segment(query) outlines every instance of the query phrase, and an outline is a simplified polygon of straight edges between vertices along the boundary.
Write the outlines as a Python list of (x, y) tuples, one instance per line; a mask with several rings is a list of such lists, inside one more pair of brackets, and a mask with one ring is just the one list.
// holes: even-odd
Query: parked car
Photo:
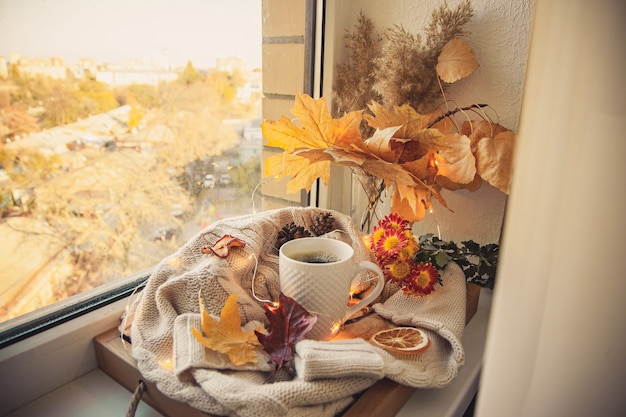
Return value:
[(214, 188), (216, 184), (215, 177), (215, 176), (211, 174), (207, 174), (204, 179), (203, 183), (203, 187), (206, 188)]
[(169, 241), (175, 239), (179, 235), (180, 231), (177, 227), (161, 227), (153, 233), (152, 241)]
[(219, 184), (223, 186), (227, 186), (231, 184), (232, 183), (232, 179), (230, 175), (231, 174), (222, 174), (219, 179)]

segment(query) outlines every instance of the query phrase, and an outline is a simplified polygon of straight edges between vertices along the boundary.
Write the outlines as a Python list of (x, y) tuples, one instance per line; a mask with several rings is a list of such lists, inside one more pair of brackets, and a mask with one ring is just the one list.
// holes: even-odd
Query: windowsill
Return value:
[[(13, 355), (9, 352), (0, 352), (0, 369), (3, 375), (15, 375), (10, 387), (4, 387), (0, 390), (7, 399), (17, 400), (10, 393), (39, 387), (38, 381), (56, 377), (60, 384), (41, 396), (35, 392), (29, 392), (39, 398), (33, 398), (16, 410), (5, 415), (9, 417), (16, 417), (40, 415), (73, 417), (88, 415), (93, 417), (125, 414), (131, 399), (131, 393), (98, 369), (91, 340), (86, 347), (79, 340), (90, 335), (80, 336), (88, 327), (92, 339), (100, 332), (115, 325), (126, 302), (119, 302), (108, 308), (104, 315), (98, 322), (89, 325), (74, 323), (75, 329), (58, 332), (59, 340), (52, 340), (50, 335), (39, 335), (45, 343), (40, 346), (32, 346), (24, 352)], [(491, 302), (491, 290), (481, 291), (478, 311), (466, 328), (463, 341), (465, 350), (466, 362), (455, 381), (449, 386), (443, 389), (417, 389), (399, 412), (396, 417), (409, 417), (418, 412), (421, 417), (443, 417), (462, 416), (470, 403), (477, 390)], [(24, 354), (33, 358), (35, 354), (48, 364), (47, 369), (36, 369), (37, 363), (29, 360), (27, 366), (36, 368), (15, 370), (11, 373), (5, 373), (14, 365), (20, 367), (20, 361), (24, 360)], [(51, 361), (62, 347), (69, 344), (75, 346), (82, 346), (82, 353), (70, 352), (64, 361)], [(136, 417), (158, 417), (163, 416), (142, 401), (136, 413)], [(64, 369), (68, 372), (80, 372), (76, 365), (77, 359), (90, 368), (71, 379), (63, 381), (60, 377)], [(3, 386), (9, 381), (5, 377)], [(6, 403), (4, 398), (0, 403)], [(60, 341), (66, 342), (59, 345)]]
[[(130, 403), (131, 393), (112, 379), (99, 369), (95, 369), (80, 377), (62, 386), (50, 393), (5, 416), (6, 417), (58, 416), (69, 417), (82, 417), (86, 416), (97, 417), (125, 416)], [(140, 402), (134, 417), (162, 417), (162, 415), (145, 403)]]

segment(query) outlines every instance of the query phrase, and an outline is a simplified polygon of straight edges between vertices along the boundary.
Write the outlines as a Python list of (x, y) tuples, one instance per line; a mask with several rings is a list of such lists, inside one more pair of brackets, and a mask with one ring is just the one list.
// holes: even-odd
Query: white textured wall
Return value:
[[(488, 103), (491, 108), (491, 115), (504, 126), (517, 131), (527, 59), (533, 7), (533, 0), (474, 0), (472, 3), (476, 17), (465, 27), (470, 33), (467, 39), (473, 50), (480, 65), (479, 69), (468, 78), (460, 81), (450, 89), (449, 98), (453, 99), (461, 106), (477, 103)], [(459, 241), (469, 239), (484, 243), (498, 242), (507, 198), (498, 190), (485, 183), (479, 191), (471, 193), (466, 191), (446, 192), (442, 193), (453, 213), (435, 203), (434, 213), (415, 226), (415, 230), (421, 234), (431, 232), (436, 233), (439, 224), (442, 239)], [(327, 59), (325, 79), (332, 73), (331, 63), (343, 62), (349, 53), (344, 46), (344, 33), (353, 29), (361, 11), (371, 19), (379, 32), (398, 23), (413, 34), (421, 31), (429, 21), (432, 11), (443, 2), (439, 0), (416, 1), (412, 0), (367, 0), (353, 1), (341, 0), (328, 3), (328, 7), (336, 8), (329, 13), (328, 26), (332, 37), (327, 37), (326, 52)], [(324, 95), (330, 96), (331, 83), (325, 80)], [(460, 1), (448, 0), (449, 7), (455, 7)]]

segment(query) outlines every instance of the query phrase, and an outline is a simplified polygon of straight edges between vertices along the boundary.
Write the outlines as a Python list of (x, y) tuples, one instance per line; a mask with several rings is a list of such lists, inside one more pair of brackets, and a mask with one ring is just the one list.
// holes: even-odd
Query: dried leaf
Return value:
[(364, 114), (363, 117), (371, 127), (378, 129), (385, 129), (391, 127), (399, 127), (393, 135), (394, 142), (389, 145), (400, 155), (399, 159), (393, 161), (405, 162), (420, 158), (429, 151), (436, 150), (443, 145), (442, 140), (444, 136), (437, 129), (427, 129), (425, 125), (426, 118), (407, 105), (397, 106), (391, 109), (386, 108), (377, 103), (372, 103), (369, 107), (373, 115)]
[(448, 146), (440, 151), (436, 156), (438, 171), (438, 175), (445, 177), (456, 183), (463, 184), (467, 184), (473, 181), (476, 173), (476, 160), (471, 151), (471, 141), (467, 136), (458, 134), (451, 134), (446, 137)]
[(305, 309), (293, 299), (281, 293), (279, 296), (279, 306), (276, 308), (265, 303), (266, 312), (265, 314), (268, 319), (270, 324), (268, 333), (264, 334), (257, 331), (256, 335), (263, 348), (270, 356), (271, 360), (275, 365), (275, 370), (277, 371), (294, 358), (295, 346), (299, 341), (303, 339), (312, 328), (317, 320), (317, 316), (313, 316)]
[(416, 181), (421, 184), (421, 180), (415, 178), (407, 171), (401, 165), (380, 160), (373, 159), (371, 160), (366, 160), (362, 166), (367, 172), (385, 180), (385, 181), (389, 187), (393, 183), (409, 186), (416, 186)]
[(453, 83), (470, 75), (478, 66), (477, 61), (471, 49), (467, 43), (461, 39), (457, 38), (451, 40), (443, 47), (439, 56), (436, 68), (437, 75), (446, 83)]
[(436, 154), (434, 153), (430, 153), (424, 154), (421, 158), (408, 162), (402, 164), (403, 169), (410, 173), (418, 178), (427, 178), (431, 174), (429, 164), (430, 156)]
[(503, 192), (508, 194), (510, 190), (515, 133), (511, 131), (499, 132), (494, 138), (484, 137), (478, 142), (476, 151), (477, 169), (478, 174), (486, 181)]
[(309, 190), (316, 179), (320, 178), (326, 186), (330, 177), (330, 161), (325, 161), (314, 163), (310, 163), (308, 159), (298, 155), (291, 154), (284, 152), (266, 158), (264, 175), (273, 177), (277, 179), (288, 177), (292, 177), (287, 183), (287, 193), (296, 193), (303, 189)]
[(221, 258), (227, 258), (230, 248), (235, 247), (245, 247), (245, 242), (233, 236), (229, 235), (225, 235), (217, 241), (213, 246), (209, 248), (212, 253)]
[(223, 308), (222, 308), (219, 322), (213, 319), (205, 308), (201, 299), (200, 304), (202, 312), (202, 334), (197, 328), (192, 328), (192, 333), (201, 344), (210, 349), (226, 354), (231, 362), (235, 365), (242, 365), (248, 363), (257, 363), (257, 357), (255, 349), (260, 344), (253, 329), (244, 333), (241, 329), (241, 318), (238, 310), (237, 299), (237, 294), (232, 294), (228, 298)]
[(402, 126), (394, 126), (383, 129), (377, 129), (372, 137), (364, 141), (365, 147), (369, 150), (370, 154), (383, 160), (391, 162), (397, 161), (398, 152), (390, 147), (390, 141), (393, 136)]
[(485, 121), (465, 122), (461, 130), (464, 134), (468, 135), (471, 141), (471, 147), (476, 159), (476, 164), (477, 174), (486, 181), (503, 192), (508, 194), (510, 190), (514, 146), (516, 134), (503, 126)]
[(377, 129), (384, 129), (389, 127), (398, 126), (400, 127), (393, 137), (399, 138), (415, 138), (424, 127), (423, 124), (424, 116), (418, 113), (409, 105), (398, 106), (388, 109), (378, 103), (374, 102), (368, 106), (373, 115), (363, 114), (363, 118), (367, 121), (368, 125)]
[[(292, 157), (287, 164), (285, 155), (274, 155), (271, 161), (266, 162), (266, 167), (272, 168), (265, 175), (271, 175), (278, 179), (293, 175), (294, 177), (290, 182), (289, 189), (298, 191), (303, 188), (309, 190), (313, 182), (318, 178), (322, 178), (325, 184), (328, 183), (330, 164), (323, 154), (324, 150), (333, 145), (345, 147), (349, 147), (356, 143), (361, 144), (362, 140), (359, 127), (361, 120), (362, 111), (351, 112), (338, 119), (333, 119), (328, 110), (325, 99), (321, 98), (316, 100), (305, 94), (298, 94), (292, 112), (299, 122), (299, 126), (284, 116), (279, 121), (264, 121), (261, 126), (263, 134), (267, 140), (267, 145), (282, 148)], [(297, 155), (299, 151), (307, 151), (301, 155)]]
[(391, 206), (391, 210), (410, 222), (420, 221), (424, 218), (426, 209), (431, 207), (430, 198), (427, 190), (423, 190), (413, 187), (397, 185), (392, 195)]

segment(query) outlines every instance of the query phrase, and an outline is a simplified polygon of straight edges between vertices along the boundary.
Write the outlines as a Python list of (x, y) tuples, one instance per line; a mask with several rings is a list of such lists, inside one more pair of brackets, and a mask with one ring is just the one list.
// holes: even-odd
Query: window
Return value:
[[(244, 0), (224, 2), (185, 1), (177, 2), (108, 1), (24, 2), (15, 0), (2, 3), (0, 17), (0, 35), (5, 40), (0, 55), (0, 177), (2, 217), (0, 231), (4, 241), (0, 253), (0, 330), (17, 339), (80, 311), (96, 308), (102, 300), (133, 292), (157, 262), (210, 223), (222, 217), (250, 213), (253, 206), (266, 208), (295, 203), (268, 189), (260, 191), (262, 143), (260, 124), (263, 115), (261, 54), (281, 53), (290, 48), (305, 56), (304, 16), (314, 3)], [(292, 103), (293, 91), (265, 93), (264, 103), (276, 109), (278, 102)], [(276, 20), (274, 33), (267, 25), (261, 34), (261, 14), (275, 16), (279, 9), (286, 12)], [(280, 32), (297, 21), (299, 34)], [(301, 74), (297, 91), (304, 89)], [(293, 19), (294, 9), (303, 19)]]

